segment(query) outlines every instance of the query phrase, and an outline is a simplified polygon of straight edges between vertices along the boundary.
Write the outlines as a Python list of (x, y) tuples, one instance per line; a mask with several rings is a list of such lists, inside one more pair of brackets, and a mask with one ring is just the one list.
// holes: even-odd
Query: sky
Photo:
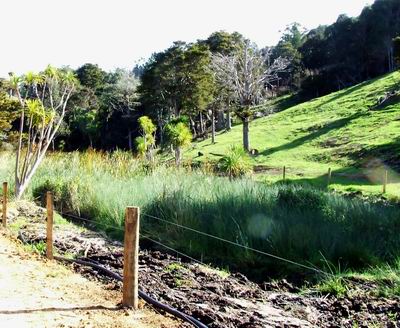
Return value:
[(29, 71), (41, 71), (49, 64), (59, 67), (68, 65), (74, 69), (87, 62), (94, 63), (108, 71), (118, 67), (131, 69), (138, 61), (148, 59), (152, 53), (164, 50), (177, 40), (189, 42), (207, 38), (213, 31), (239, 32), (262, 47), (276, 44), (287, 24), (298, 22), (308, 29), (334, 22), (341, 13), (357, 17), (365, 5), (371, 4), (374, 0), (205, 0), (23, 0), (3, 0), (0, 6), (0, 77), (6, 77), (9, 71), (19, 74)]

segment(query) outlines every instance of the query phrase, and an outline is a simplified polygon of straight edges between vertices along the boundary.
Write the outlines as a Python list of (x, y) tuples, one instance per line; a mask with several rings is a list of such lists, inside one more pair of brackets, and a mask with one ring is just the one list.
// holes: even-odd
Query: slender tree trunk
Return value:
[(216, 111), (212, 110), (211, 118), (212, 134), (212, 144), (216, 143), (215, 142), (216, 133), (215, 128), (215, 112)]
[(231, 114), (230, 110), (227, 110), (226, 115), (226, 130), (229, 130), (227, 131), (231, 130), (232, 126), (231, 118)]
[(192, 117), (190, 117), (190, 121), (191, 129), (193, 134), (193, 138), (196, 139), (197, 137), (196, 124)]
[(16, 199), (20, 199), (25, 190), (29, 184), (34, 174), (39, 166), (43, 160), (49, 147), (50, 143), (47, 143), (44, 147), (40, 154), (38, 156), (26, 177), (21, 182), (18, 178), (18, 183), (16, 183)]
[(176, 146), (175, 149), (175, 160), (176, 166), (180, 166), (181, 160), (181, 150), (179, 146)]
[(200, 131), (201, 135), (204, 135), (204, 129), (203, 120), (203, 116), (201, 112), (199, 113), (200, 127)]
[(132, 132), (129, 128), (128, 135), (128, 146), (130, 151), (134, 150), (133, 149), (132, 138)]
[(249, 137), (249, 119), (250, 118), (246, 117), (242, 119), (243, 125), (243, 148), (248, 152), (250, 152)]
[(218, 113), (218, 120), (216, 125), (216, 129), (219, 131), (223, 129), (224, 129), (225, 125), (225, 121), (224, 112), (220, 110), (216, 113)]

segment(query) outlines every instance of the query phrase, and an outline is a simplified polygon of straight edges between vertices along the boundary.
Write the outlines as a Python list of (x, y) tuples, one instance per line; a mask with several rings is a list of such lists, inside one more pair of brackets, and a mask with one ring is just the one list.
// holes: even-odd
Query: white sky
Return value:
[(260, 46), (273, 45), (279, 40), (280, 33), (286, 25), (295, 21), (310, 29), (322, 24), (328, 24), (334, 22), (339, 14), (345, 13), (351, 16), (357, 16), (365, 5), (371, 4), (374, 0), (144, 0), (140, 1), (132, 0), (0, 0), (0, 77), (4, 77), (11, 71), (21, 74), (29, 70), (38, 71), (44, 69), (49, 63), (56, 66), (70, 65), (73, 69), (87, 62), (96, 63), (106, 70), (111, 70), (117, 67), (132, 68), (137, 60), (148, 57), (154, 52), (161, 51), (170, 46), (173, 41), (180, 40), (189, 42), (205, 38), (216, 30), (237, 31), (254, 41)]

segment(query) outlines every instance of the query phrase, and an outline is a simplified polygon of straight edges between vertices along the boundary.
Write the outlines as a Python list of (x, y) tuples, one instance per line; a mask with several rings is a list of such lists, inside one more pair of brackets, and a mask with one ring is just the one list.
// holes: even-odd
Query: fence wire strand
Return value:
[(194, 258), (173, 248), (151, 238), (146, 235), (140, 233), (140, 236), (154, 243), (167, 249), (176, 253), (193, 261), (197, 263), (202, 265), (207, 266), (206, 264), (201, 261)]

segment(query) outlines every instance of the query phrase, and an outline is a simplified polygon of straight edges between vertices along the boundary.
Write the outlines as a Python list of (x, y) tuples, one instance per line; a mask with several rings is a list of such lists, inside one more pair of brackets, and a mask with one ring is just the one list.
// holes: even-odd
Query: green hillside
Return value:
[[(375, 193), (381, 192), (384, 168), (388, 170), (389, 182), (387, 194), (400, 196), (400, 185), (396, 171), (400, 166), (400, 100), (395, 97), (381, 106), (376, 106), (378, 99), (386, 93), (400, 88), (400, 73), (396, 72), (296, 106), (270, 116), (254, 120), (250, 126), (250, 142), (251, 148), (259, 150), (259, 155), (251, 157), (257, 179), (273, 182), (281, 179), (282, 165), (287, 167), (287, 178), (304, 181), (323, 186), (326, 182), (327, 168), (332, 168), (333, 172), (331, 188), (353, 191), (358, 190)], [(196, 160), (218, 160), (220, 154), (224, 154), (230, 145), (242, 143), (242, 125), (237, 125), (229, 132), (222, 132), (217, 135), (216, 144), (211, 145), (210, 139), (196, 143), (187, 155)], [(202, 152), (205, 156), (197, 157), (198, 152)]]

